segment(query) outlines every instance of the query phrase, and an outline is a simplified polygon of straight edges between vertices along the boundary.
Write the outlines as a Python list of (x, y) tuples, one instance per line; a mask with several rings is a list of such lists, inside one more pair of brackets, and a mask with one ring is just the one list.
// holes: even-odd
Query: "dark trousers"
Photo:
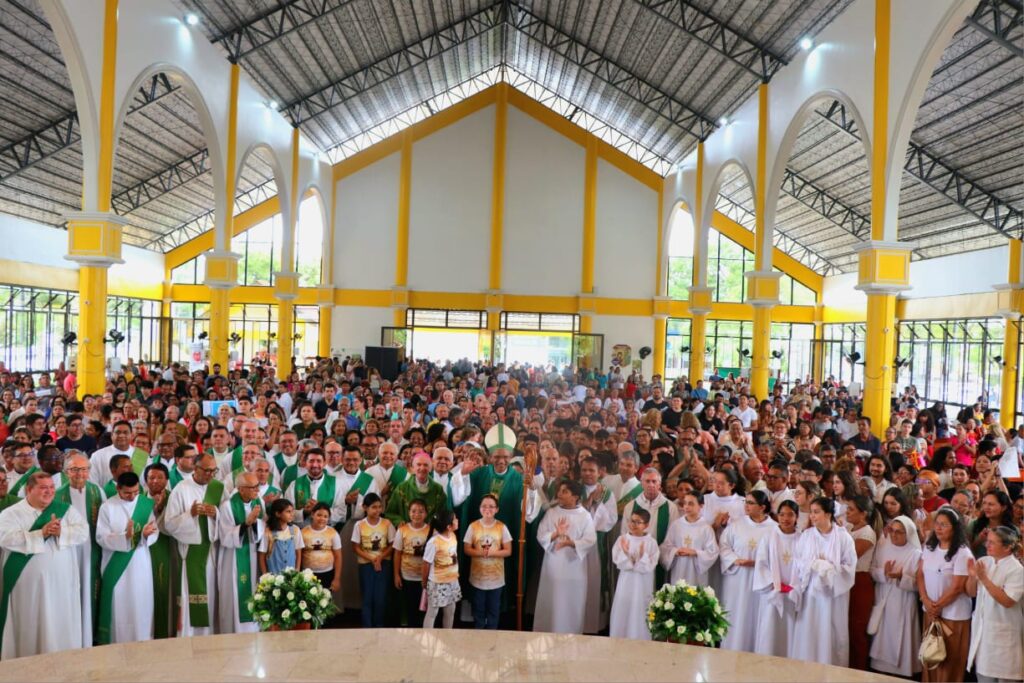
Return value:
[(503, 587), (493, 589), (487, 590), (472, 588), (472, 605), (475, 629), (497, 629), (500, 612)]
[(423, 589), (421, 581), (403, 579), (402, 588), (403, 599), (406, 615), (406, 623), (409, 628), (422, 628), (425, 614), (420, 609), (420, 605), (422, 597)]
[(382, 561), (382, 568), (380, 572), (375, 571), (372, 563), (359, 564), (360, 589), (362, 594), (362, 602), (361, 617), (363, 627), (376, 628), (384, 627), (389, 582), (393, 580), (390, 560)]

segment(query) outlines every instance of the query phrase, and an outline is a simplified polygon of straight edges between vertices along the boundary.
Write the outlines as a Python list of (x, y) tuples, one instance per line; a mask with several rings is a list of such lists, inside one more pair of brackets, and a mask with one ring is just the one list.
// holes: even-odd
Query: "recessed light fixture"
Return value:
[(279, 103), (275, 100), (270, 100), (267, 102), (267, 106), (271, 109), (276, 111), (279, 107)]
[(800, 49), (805, 51), (809, 50), (813, 47), (814, 43), (812, 38), (808, 37), (805, 37), (800, 40), (799, 45)]
[(718, 121), (718, 123), (720, 127), (724, 127), (728, 125), (729, 124), (729, 120), (727, 116), (722, 116)]
[(185, 15), (185, 23), (190, 26), (195, 26), (199, 24), (200, 20), (199, 15), (193, 12), (190, 12)]

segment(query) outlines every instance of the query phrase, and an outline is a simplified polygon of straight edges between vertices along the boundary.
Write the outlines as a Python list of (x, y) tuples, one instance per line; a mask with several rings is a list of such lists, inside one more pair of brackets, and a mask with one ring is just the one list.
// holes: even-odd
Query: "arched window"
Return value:
[(321, 275), (323, 248), (323, 208), (319, 198), (316, 194), (301, 201), (299, 209), (299, 215), (296, 223), (295, 248), (295, 270), (299, 275), (299, 285), (305, 287), (315, 287), (321, 285)]

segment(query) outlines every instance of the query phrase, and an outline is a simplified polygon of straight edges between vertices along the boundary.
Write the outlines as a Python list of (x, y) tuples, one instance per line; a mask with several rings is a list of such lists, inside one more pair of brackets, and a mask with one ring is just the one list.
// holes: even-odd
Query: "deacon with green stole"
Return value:
[(87, 523), (89, 530), (89, 542), (75, 547), (78, 562), (83, 641), (88, 647), (93, 644), (95, 629), (95, 621), (98, 617), (98, 603), (100, 591), (100, 568), (102, 551), (96, 540), (96, 531), (100, 507), (106, 498), (99, 486), (89, 480), (90, 460), (78, 450), (72, 450), (67, 453), (64, 469), (67, 483), (56, 491), (56, 500), (61, 503), (72, 506)]
[(446, 495), (444, 489), (430, 477), (432, 464), (430, 455), (422, 451), (414, 455), (412, 463), (413, 475), (394, 488), (388, 501), (385, 514), (396, 528), (409, 521), (408, 510), (413, 501), (420, 500), (426, 504), (427, 519), (432, 519), (437, 512), (446, 509)]
[(22, 500), (17, 495), (13, 495), (8, 492), (8, 485), (7, 472), (3, 470), (0, 470), (0, 512)]
[(241, 446), (236, 447), (232, 447), (231, 442), (231, 435), (227, 428), (221, 425), (217, 425), (211, 432), (211, 447), (204, 452), (215, 457), (219, 470), (219, 474), (223, 474), (226, 468), (230, 468), (232, 462), (237, 459), (240, 462), (242, 451)]
[[(661, 491), (662, 475), (656, 467), (647, 467), (642, 472), (641, 479), (642, 493), (633, 500), (626, 504), (623, 510), (623, 519), (629, 519), (634, 506), (638, 506), (648, 511), (651, 516), (651, 522), (648, 527), (647, 534), (656, 540), (659, 546), (665, 541), (669, 527), (679, 517), (680, 513), (678, 506), (663, 495)], [(667, 574), (660, 563), (655, 571), (655, 585), (660, 588), (665, 582)]]
[(223, 500), (224, 484), (213, 477), (217, 471), (216, 459), (211, 455), (198, 456), (192, 478), (184, 480), (172, 491), (163, 521), (168, 533), (177, 540), (179, 554), (182, 559), (180, 610), (178, 620), (178, 636), (212, 635), (215, 615), (217, 542), (219, 538), (218, 509)]
[(23, 499), (25, 495), (24, 488), (32, 475), (40, 471), (36, 463), (35, 453), (31, 444), (27, 443), (20, 443), (14, 447), (13, 471), (10, 475), (9, 486), (9, 493)]
[(122, 455), (127, 456), (132, 464), (132, 469), (140, 476), (150, 457), (145, 452), (135, 448), (131, 445), (132, 431), (130, 423), (120, 419), (112, 425), (111, 432), (111, 445), (105, 448), (94, 451), (90, 457), (90, 481), (103, 488), (115, 478), (111, 476), (110, 462), (115, 456)]
[(237, 428), (243, 436), (242, 443), (230, 452), (230, 456), (224, 459), (219, 465), (218, 479), (230, 487), (233, 483), (236, 476), (241, 473), (250, 470), (252, 460), (263, 455), (262, 448), (256, 443), (254, 434), (258, 428), (257, 423), (237, 415), (234, 420), (238, 424)]
[[(175, 467), (175, 449), (178, 445), (178, 441), (174, 432), (166, 431), (159, 436), (156, 444), (157, 454), (153, 456), (148, 465), (153, 465), (160, 464), (170, 473), (171, 469)], [(144, 471), (142, 476), (142, 480), (145, 492), (146, 479)]]
[(174, 453), (174, 458), (175, 462), (173, 467), (169, 468), (168, 475), (168, 486), (172, 491), (183, 479), (190, 479), (195, 467), (195, 462), (198, 452), (194, 445), (186, 443), (176, 447)]
[[(342, 447), (341, 466), (333, 471), (337, 481), (337, 490), (342, 503), (340, 511), (342, 518), (334, 525), (342, 537), (342, 559), (341, 592), (334, 595), (334, 601), (342, 609), (361, 609), (361, 596), (358, 578), (358, 572), (344, 569), (358, 567), (353, 543), (346, 543), (344, 539), (351, 539), (356, 522), (366, 515), (362, 505), (364, 496), (369, 493), (379, 494), (377, 483), (370, 474), (360, 469), (363, 460), (362, 453), (357, 445), (347, 445)], [(332, 450), (336, 444), (328, 444), (328, 448)]]
[(176, 634), (177, 599), (180, 589), (180, 567), (176, 544), (168, 534), (164, 525), (164, 515), (171, 491), (169, 484), (169, 472), (163, 464), (152, 464), (145, 471), (146, 491), (155, 504), (153, 512), (160, 532), (155, 542), (149, 546), (154, 592), (154, 638), (160, 639), (172, 637)]
[(117, 497), (117, 481), (121, 474), (133, 471), (132, 462), (130, 456), (120, 454), (112, 457), (109, 462), (112, 477), (103, 488), (106, 499)]
[(256, 475), (250, 472), (243, 472), (234, 478), (234, 492), (220, 506), (218, 523), (220, 527), (219, 533), (218, 582), (218, 633), (253, 633), (260, 630), (248, 607), (248, 600), (253, 595), (258, 576), (257, 549), (264, 532), (263, 507), (258, 495), (259, 485)]
[(102, 580), (96, 641), (99, 645), (152, 640), (154, 630), (154, 590), (149, 549), (159, 536), (154, 512), (154, 500), (140, 494), (140, 479), (132, 470), (120, 474), (116, 482), (116, 494), (101, 505), (97, 527), (97, 541), (103, 549), (102, 566)]
[(298, 438), (292, 430), (286, 430), (280, 434), (278, 441), (280, 452), (274, 454), (271, 460), (274, 470), (272, 484), (282, 491), (286, 491), (293, 481), (301, 474), (298, 449)]
[(298, 477), (286, 491), (285, 498), (294, 503), (294, 524), (303, 525), (303, 520), (308, 520), (313, 508), (318, 503), (323, 503), (331, 507), (331, 522), (336, 523), (341, 519), (340, 507), (342, 503), (337, 486), (336, 477), (325, 472), (326, 458), (323, 450), (319, 448), (311, 448), (305, 454), (305, 465), (306, 473)]
[[(526, 486), (531, 487), (533, 480), (533, 472), (520, 473), (508, 465), (515, 448), (516, 438), (512, 429), (503, 424), (497, 424), (488, 431), (485, 437), (490, 462), (485, 465), (479, 463), (475, 455), (467, 457), (463, 464), (462, 472), (470, 477), (470, 493), (463, 507), (460, 528), (468, 529), (470, 524), (480, 518), (480, 503), (483, 496), (490, 493), (497, 497), (499, 509), (497, 516), (507, 527), (512, 537), (512, 555), (505, 559), (505, 577), (507, 590), (503, 591), (503, 610), (515, 609), (519, 580), (518, 571), (519, 541), (521, 530), (524, 478)], [(534, 519), (539, 511), (536, 492), (531, 490), (528, 495), (527, 521)]]
[(50, 475), (40, 472), (33, 474), (25, 484), (26, 498), (0, 513), (0, 547), (3, 551), (2, 594), (0, 601), (0, 658), (9, 659), (74, 649), (92, 644), (82, 639), (82, 604), (74, 548), (88, 544), (89, 528), (84, 518), (70, 505), (56, 500), (54, 484)]

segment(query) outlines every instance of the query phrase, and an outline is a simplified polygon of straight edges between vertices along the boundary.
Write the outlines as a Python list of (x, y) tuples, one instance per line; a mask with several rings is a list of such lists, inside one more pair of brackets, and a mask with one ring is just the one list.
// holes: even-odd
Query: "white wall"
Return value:
[(630, 346), (633, 359), (639, 359), (638, 353), (641, 347), (647, 346), (652, 348), (652, 353), (643, 361), (642, 370), (645, 378), (650, 378), (653, 367), (653, 355), (654, 321), (652, 317), (636, 316), (606, 316), (594, 315), (592, 323), (592, 333), (604, 335), (604, 345), (602, 369), (606, 371), (610, 367), (613, 347), (617, 344), (626, 344)]
[(658, 200), (657, 193), (603, 160), (598, 160), (595, 250), (595, 295), (620, 298), (649, 298), (655, 295), (654, 271), (657, 260)]
[(573, 296), (580, 292), (582, 266), (580, 248), (582, 238), (585, 149), (513, 107), (509, 107), (506, 167), (505, 219), (503, 235), (503, 291), (523, 294)]
[(400, 167), (400, 154), (395, 153), (341, 180), (337, 186), (334, 285), (343, 288), (368, 289), (390, 289), (394, 283), (395, 246), (397, 226), (397, 202)]
[(991, 292), (995, 285), (1007, 283), (1009, 252), (1008, 244), (994, 248), (963, 253), (919, 261), (912, 261), (910, 267), (910, 282), (912, 289), (903, 294), (900, 298), (915, 299), (974, 293)]
[(366, 346), (379, 346), (381, 338), (381, 327), (390, 326), (393, 320), (392, 309), (381, 307), (335, 306), (332, 315), (331, 347), (333, 355), (347, 355), (353, 353), (364, 354)]
[(489, 106), (413, 144), (410, 198), (410, 220), (408, 285), (410, 289), (428, 291), (477, 292), (488, 289), (495, 107)]

